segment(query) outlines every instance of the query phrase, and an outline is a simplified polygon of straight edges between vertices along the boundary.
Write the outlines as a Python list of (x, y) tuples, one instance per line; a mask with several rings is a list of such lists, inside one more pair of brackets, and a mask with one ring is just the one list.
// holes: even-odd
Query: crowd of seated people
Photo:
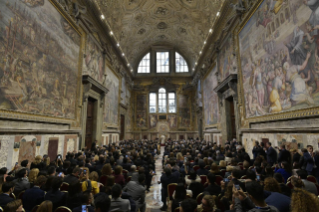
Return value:
[(283, 144), (278, 148), (272, 146), (271, 142), (259, 144), (257, 141), (252, 149), (252, 159), (241, 143), (234, 140), (226, 143), (222, 146), (212, 142), (201, 141), (197, 139), (198, 140), (166, 141), (163, 157), (163, 172), (159, 182), (162, 186), (161, 189), (163, 206), (160, 210), (165, 211), (169, 209), (173, 212), (180, 211), (184, 211), (194, 212), (194, 208), (199, 212), (225, 211), (274, 212), (295, 212), (308, 211), (312, 212), (319, 211), (319, 203), (318, 194), (319, 186), (317, 183), (317, 169), (319, 172), (319, 153), (314, 153), (312, 146), (308, 145), (307, 150), (303, 149), (300, 153), (298, 150), (287, 150)]
[(97, 146), (94, 142), (90, 149), (84, 148), (80, 151), (68, 152), (65, 159), (60, 154), (53, 161), (47, 155), (35, 157), (34, 161), (23, 160), (20, 165), (17, 163), (10, 172), (6, 167), (0, 168), (0, 211), (9, 212), (20, 212), (24, 211), (29, 212), (49, 212), (63, 210), (67, 210), (75, 212), (107, 212), (112, 211), (135, 212), (145, 212), (145, 196), (151, 185), (152, 178), (155, 173), (155, 164), (154, 157), (160, 153), (160, 147), (157, 141), (121, 141), (116, 144), (111, 144), (107, 146)]

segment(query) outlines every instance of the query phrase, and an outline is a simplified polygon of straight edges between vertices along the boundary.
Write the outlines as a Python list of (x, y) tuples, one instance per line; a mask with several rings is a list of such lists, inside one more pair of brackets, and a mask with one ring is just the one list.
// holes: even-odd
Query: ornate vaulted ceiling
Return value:
[(140, 59), (149, 50), (151, 46), (162, 45), (167, 45), (175, 48), (182, 53), (184, 57), (188, 60), (192, 69), (198, 58), (199, 54), (203, 47), (204, 43), (215, 20), (217, 12), (219, 11), (224, 0), (94, 0), (96, 5), (104, 16), (121, 47), (132, 67), (136, 68)]

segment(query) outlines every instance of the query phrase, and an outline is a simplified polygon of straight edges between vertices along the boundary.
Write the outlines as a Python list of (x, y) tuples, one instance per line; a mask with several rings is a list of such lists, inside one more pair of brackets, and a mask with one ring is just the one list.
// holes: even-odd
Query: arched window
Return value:
[(169, 52), (157, 52), (156, 55), (156, 73), (169, 73), (170, 64), (169, 63)]
[(167, 112), (166, 105), (166, 90), (164, 88), (160, 88), (158, 94), (159, 92), (159, 96), (158, 111), (160, 113), (165, 113)]
[(177, 52), (175, 52), (175, 56), (176, 70), (177, 73), (187, 72), (189, 71), (187, 63), (183, 57)]
[(141, 73), (150, 73), (150, 53), (147, 53), (140, 62), (138, 67), (138, 71), (136, 72)]

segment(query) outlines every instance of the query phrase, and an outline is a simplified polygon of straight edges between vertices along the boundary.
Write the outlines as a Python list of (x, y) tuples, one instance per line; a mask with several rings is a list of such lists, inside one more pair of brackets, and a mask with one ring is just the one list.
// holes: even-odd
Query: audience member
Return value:
[(96, 199), (95, 197), (94, 203), (95, 207), (95, 212), (108, 212), (110, 208), (111, 203), (110, 199), (107, 194), (103, 194), (99, 195)]
[(19, 198), (18, 200), (15, 200), (8, 203), (4, 209), (4, 212), (20, 212), (24, 211), (23, 207), (22, 202)]
[(114, 211), (118, 211), (127, 212), (131, 210), (131, 208), (130, 201), (126, 199), (122, 199), (121, 197), (122, 193), (122, 188), (119, 184), (115, 184), (112, 188), (112, 197), (110, 209), (109, 211), (111, 212)]
[(314, 183), (307, 180), (307, 176), (308, 174), (306, 170), (300, 169), (302, 170), (297, 171), (298, 178), (302, 181), (304, 185), (304, 189), (309, 192), (314, 194), (314, 195), (318, 196), (318, 193), (316, 185)]
[(216, 177), (213, 173), (209, 173), (207, 176), (208, 187), (204, 189), (204, 191), (211, 195), (215, 195), (218, 196), (221, 192), (221, 187), (217, 185), (216, 186), (215, 180), (216, 182)]
[[(51, 201), (43, 201), (39, 206), (36, 212), (52, 212), (53, 209), (53, 205)], [(23, 206), (25, 207), (24, 204)]]
[(143, 185), (145, 182), (145, 175), (141, 174), (138, 178), (138, 182), (134, 181), (130, 181), (124, 188), (123, 191), (127, 192), (137, 204), (137, 208), (140, 209), (141, 212), (145, 212), (145, 205), (146, 207), (145, 200), (145, 188)]
[(50, 191), (46, 193), (44, 199), (47, 200), (51, 201), (53, 204), (53, 210), (61, 206), (66, 206), (66, 201), (67, 197), (66, 193), (60, 191), (60, 188), (63, 182), (62, 178), (60, 177), (54, 177), (52, 181), (52, 187)]
[(2, 185), (2, 192), (4, 192), (0, 194), (0, 207), (5, 208), (6, 205), (10, 202), (14, 201), (14, 198), (13, 198), (9, 196), (12, 192), (13, 194), (14, 187), (14, 183), (12, 182), (4, 182)]
[(31, 188), (26, 190), (24, 194), (22, 199), (23, 205), (25, 210), (30, 211), (37, 205), (40, 205), (44, 200), (45, 193), (43, 190), (39, 189), (46, 183), (47, 179), (45, 176), (39, 176), (34, 183), (34, 186)]
[(29, 188), (30, 188), (30, 183), (28, 179), (27, 174), (28, 174), (27, 169), (23, 168), (22, 169), (18, 171), (17, 175), (17, 179), (13, 181), (15, 184), (14, 190), (13, 192), (15, 196), (18, 196), (20, 193), (21, 192)]

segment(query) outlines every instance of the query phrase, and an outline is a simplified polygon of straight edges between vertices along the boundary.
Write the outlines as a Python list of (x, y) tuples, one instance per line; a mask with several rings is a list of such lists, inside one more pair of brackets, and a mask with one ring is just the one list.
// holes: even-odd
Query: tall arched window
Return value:
[(175, 52), (175, 58), (176, 68), (176, 72), (179, 73), (187, 72), (189, 71), (187, 63), (185, 59), (177, 52)]
[(166, 103), (166, 90), (164, 88), (160, 88), (159, 91), (158, 112), (161, 113), (165, 113), (167, 112)]
[(138, 71), (136, 72), (141, 73), (150, 73), (150, 53), (147, 53), (140, 62), (138, 67)]
[(169, 52), (157, 52), (156, 55), (156, 73), (169, 73), (169, 66), (170, 68), (169, 59)]

